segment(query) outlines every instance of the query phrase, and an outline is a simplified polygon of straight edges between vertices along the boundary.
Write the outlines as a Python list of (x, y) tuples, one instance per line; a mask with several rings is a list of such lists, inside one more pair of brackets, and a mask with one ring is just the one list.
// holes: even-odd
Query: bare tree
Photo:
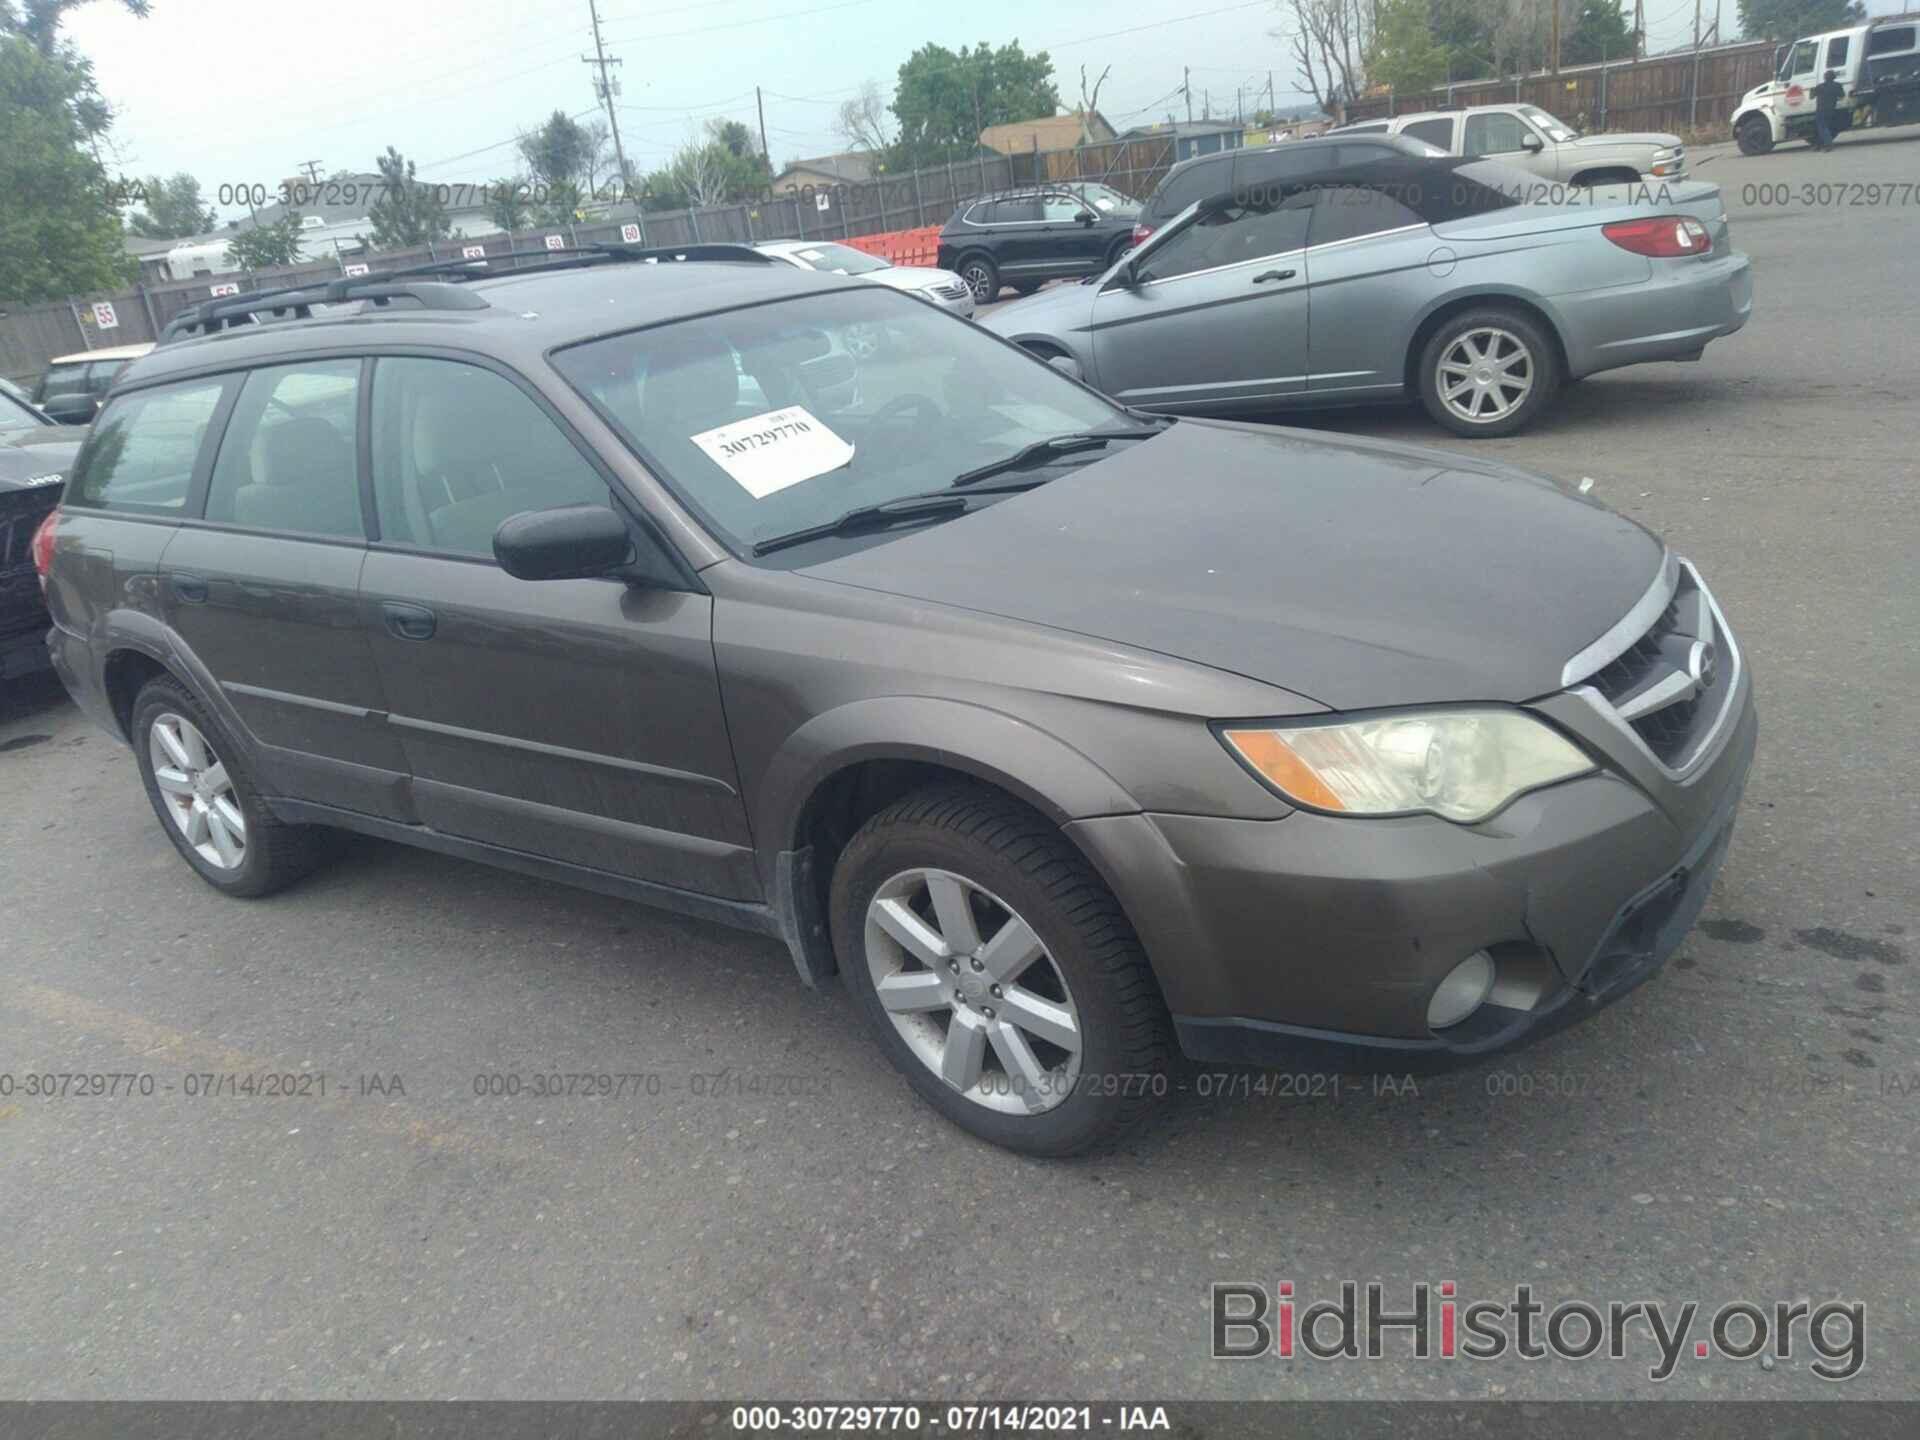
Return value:
[(1078, 112), (1080, 123), (1080, 145), (1092, 144), (1095, 138), (1090, 132), (1090, 120), (1097, 109), (1098, 97), (1102, 85), (1111, 72), (1111, 65), (1106, 66), (1094, 83), (1090, 95), (1087, 86), (1086, 68), (1083, 64), (1080, 68), (1080, 80), (1081, 102)]
[(1368, 86), (1367, 59), (1373, 43), (1373, 7), (1369, 0), (1290, 0), (1296, 27), (1272, 32), (1274, 38), (1287, 42), (1294, 56), (1300, 76), (1322, 110), (1330, 116), (1340, 116), (1346, 103), (1364, 93)]
[(896, 128), (887, 105), (875, 81), (868, 79), (857, 95), (839, 105), (832, 128), (851, 149), (870, 152), (883, 152), (892, 145)]
[(728, 175), (722, 159), (724, 152), (713, 140), (703, 138), (697, 131), (690, 130), (688, 141), (675, 153), (670, 166), (673, 178), (692, 206), (708, 207), (720, 204), (726, 199)]

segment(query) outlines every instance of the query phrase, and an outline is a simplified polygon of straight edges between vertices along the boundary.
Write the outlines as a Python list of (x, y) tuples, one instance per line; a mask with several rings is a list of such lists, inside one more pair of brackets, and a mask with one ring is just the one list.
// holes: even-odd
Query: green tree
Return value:
[(992, 125), (1055, 115), (1061, 105), (1051, 60), (1045, 51), (1029, 56), (1016, 40), (996, 49), (983, 42), (969, 50), (951, 51), (934, 43), (922, 47), (900, 66), (892, 109), (900, 125), (899, 145), (904, 159), (923, 162), (973, 150), (982, 131)]
[(1736, 0), (1743, 33), (1748, 38), (1783, 42), (1864, 22), (1867, 12), (1859, 0)]
[(129, 217), (128, 227), (134, 234), (149, 238), (181, 238), (205, 233), (214, 229), (217, 223), (214, 211), (204, 203), (198, 179), (185, 172), (179, 172), (168, 178), (152, 175), (139, 182), (145, 208)]
[(1563, 34), (1561, 65), (1579, 65), (1633, 56), (1633, 36), (1631, 18), (1623, 10), (1619, 0), (1580, 0), (1571, 32)]
[(1368, 61), (1368, 72), (1375, 84), (1384, 83), (1397, 93), (1417, 93), (1446, 82), (1448, 67), (1448, 51), (1434, 36), (1428, 0), (1381, 0), (1375, 9), (1375, 28), (1372, 52)]
[(584, 200), (584, 190), (594, 158), (594, 140), (587, 128), (557, 109), (537, 128), (521, 135), (517, 143), (535, 193), (534, 219), (540, 224), (563, 224), (572, 220)]
[(417, 182), (415, 163), (402, 157), (393, 146), (375, 161), (382, 180), (379, 196), (369, 208), (373, 246), (383, 249), (417, 247), (449, 236), (451, 228), (443, 200), (435, 187)]
[(106, 177), (89, 147), (83, 107), (90, 85), (83, 67), (46, 53), (17, 34), (0, 34), (0, 301), (27, 302), (113, 288), (130, 280), (135, 268), (125, 253), (122, 222), (107, 192)]
[[(57, 55), (66, 44), (59, 38), (59, 29), (67, 14), (89, 0), (18, 0), (0, 0), (0, 33), (16, 34), (30, 43), (44, 56), (51, 58)], [(144, 18), (150, 13), (150, 0), (119, 0), (136, 17)]]
[(531, 208), (529, 203), (530, 183), (526, 176), (497, 178), (488, 183), (487, 192), (489, 199), (488, 213), (493, 222), (509, 233), (529, 228), (532, 218)]
[(227, 253), (229, 262), (249, 271), (296, 264), (301, 261), (301, 218), (298, 212), (288, 211), (273, 223), (253, 226), (238, 231), (229, 243)]

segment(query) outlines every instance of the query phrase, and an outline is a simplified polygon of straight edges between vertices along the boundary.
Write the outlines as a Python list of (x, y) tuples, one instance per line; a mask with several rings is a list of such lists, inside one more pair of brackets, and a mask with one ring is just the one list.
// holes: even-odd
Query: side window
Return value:
[(1916, 45), (1916, 26), (1904, 26), (1898, 28), (1878, 30), (1868, 34), (1867, 51), (1868, 56), (1912, 51)]
[(1509, 153), (1521, 150), (1526, 130), (1518, 117), (1504, 112), (1468, 115), (1465, 126), (1463, 153), (1468, 156)]
[(96, 396), (104, 396), (110, 389), (114, 380), (129, 362), (122, 360), (91, 362), (87, 367), (85, 387), (86, 391)]
[(60, 395), (88, 393), (87, 366), (82, 362), (50, 368), (44, 375), (37, 393), (41, 400)]
[(1329, 159), (1325, 146), (1303, 151), (1261, 150), (1236, 156), (1233, 162), (1233, 188), (1236, 198), (1250, 205), (1270, 205), (1280, 203), (1283, 185), (1306, 175)]
[(1451, 150), (1454, 121), (1452, 117), (1442, 117), (1410, 123), (1403, 128), (1402, 135), (1427, 142), (1445, 150)]
[(1311, 243), (1316, 246), (1362, 237), (1411, 225), (1424, 224), (1419, 215), (1400, 201), (1376, 189), (1352, 186), (1332, 188), (1320, 192), (1313, 213)]
[(588, 503), (611, 504), (607, 484), (547, 415), (515, 384), (485, 368), (460, 362), (418, 358), (382, 358), (375, 365), (372, 412), (372, 476), (380, 538), (384, 542), (491, 558), (493, 534), (502, 520), (520, 512)]
[(268, 530), (363, 539), (356, 446), (360, 359), (298, 362), (257, 370), (247, 376), (221, 441), (211, 478), (204, 513), (206, 520)]
[(1360, 124), (1345, 127), (1339, 132), (1343, 135), (1380, 134), (1387, 133), (1390, 127), (1388, 122), (1378, 122), (1380, 123)]
[(1302, 248), (1306, 242), (1312, 195), (1295, 195), (1280, 205), (1257, 208), (1236, 206), (1205, 214), (1150, 255), (1142, 266), (1140, 278), (1147, 281), (1170, 279), (1208, 269), (1245, 262)]
[(95, 424), (81, 469), (68, 488), (66, 504), (167, 513), (183, 512), (198, 458), (205, 445), (209, 427), (229, 383), (225, 376), (140, 390), (114, 399)]
[(1036, 196), (1027, 196), (996, 201), (992, 209), (992, 222), (1000, 224), (1037, 221), (1043, 218), (1040, 199)]
[(1042, 218), (1050, 222), (1072, 222), (1078, 214), (1089, 207), (1075, 197), (1067, 194), (1054, 193), (1044, 196)]
[(1825, 67), (1831, 69), (1844, 69), (1849, 51), (1850, 36), (1840, 36), (1829, 41)]
[(1815, 68), (1819, 49), (1818, 41), (1804, 40), (1796, 42), (1783, 69), (1786, 77), (1790, 79), (1797, 79), (1812, 74)]

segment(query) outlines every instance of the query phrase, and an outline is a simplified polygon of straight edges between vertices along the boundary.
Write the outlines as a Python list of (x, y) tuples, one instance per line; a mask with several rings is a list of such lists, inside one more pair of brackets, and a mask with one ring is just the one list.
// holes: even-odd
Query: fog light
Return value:
[(1440, 982), (1429, 1003), (1428, 1022), (1432, 1029), (1439, 1030), (1459, 1023), (1479, 1008), (1491, 991), (1496, 978), (1496, 968), (1487, 951), (1479, 951), (1460, 963)]

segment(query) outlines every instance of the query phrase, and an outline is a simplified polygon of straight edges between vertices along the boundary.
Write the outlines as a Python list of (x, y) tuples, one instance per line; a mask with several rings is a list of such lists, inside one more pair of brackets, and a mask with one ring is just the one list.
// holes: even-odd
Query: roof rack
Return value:
[[(650, 264), (695, 261), (744, 261), (771, 265), (778, 262), (747, 245), (706, 243), (672, 247), (606, 243), (508, 252), (497, 255), (425, 262), (375, 274), (352, 276), (216, 298), (184, 310), (165, 327), (160, 343), (252, 323), (260, 315), (310, 320), (315, 305), (367, 301), (382, 307), (397, 299), (409, 299), (425, 310), (469, 310), (489, 308), (484, 298), (448, 281), (484, 279), (578, 267), (612, 261)], [(492, 261), (515, 261), (512, 269), (493, 270)]]

